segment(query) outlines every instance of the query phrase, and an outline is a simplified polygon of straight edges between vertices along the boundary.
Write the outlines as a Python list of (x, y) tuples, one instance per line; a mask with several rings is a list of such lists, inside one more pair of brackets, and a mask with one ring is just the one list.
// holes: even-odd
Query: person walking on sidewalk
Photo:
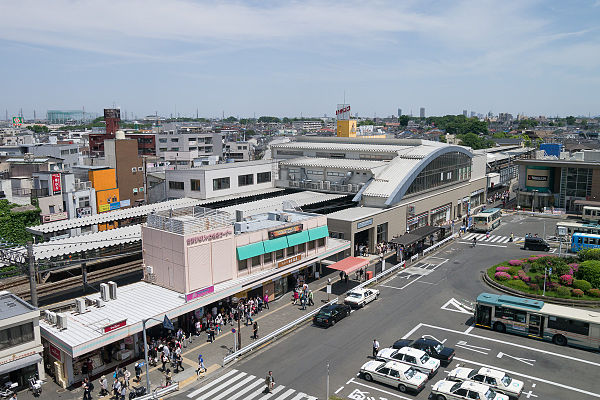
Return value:
[(258, 339), (258, 333), (259, 327), (257, 321), (255, 321), (253, 325), (253, 337), (254, 339)]
[(108, 391), (108, 383), (106, 378), (105, 375), (102, 375), (99, 380), (100, 388), (100, 396), (102, 397), (106, 396), (109, 392)]
[(136, 362), (134, 365), (135, 375), (135, 380), (138, 382), (140, 382), (140, 378), (142, 371), (142, 365), (140, 362)]
[(269, 371), (268, 374), (265, 379), (266, 391), (268, 393), (272, 393), (273, 388), (275, 383), (274, 378), (272, 374), (272, 371)]
[(183, 368), (182, 363), (183, 359), (181, 354), (177, 354), (176, 357), (176, 366), (175, 373), (178, 373), (181, 368), (181, 371), (184, 371), (184, 366)]
[(268, 290), (263, 297), (264, 308), (268, 310), (269, 308), (269, 299)]
[(202, 373), (206, 372), (206, 369), (204, 365), (202, 354), (199, 354), (198, 359), (198, 367), (196, 372), (198, 376)]
[(378, 341), (375, 339), (374, 338), (372, 348), (372, 352), (373, 358), (376, 358), (380, 345)]
[(89, 378), (84, 378), (83, 385), (83, 389), (84, 393), (83, 396), (83, 400), (90, 400), (92, 399), (91, 394), (92, 389), (93, 391), (93, 385), (89, 380)]
[(130, 383), (129, 381), (131, 376), (131, 374), (125, 367), (123, 372), (124, 376), (125, 384), (126, 387), (129, 387)]
[(165, 386), (170, 386), (172, 383), (172, 374), (170, 369), (167, 369), (165, 375)]

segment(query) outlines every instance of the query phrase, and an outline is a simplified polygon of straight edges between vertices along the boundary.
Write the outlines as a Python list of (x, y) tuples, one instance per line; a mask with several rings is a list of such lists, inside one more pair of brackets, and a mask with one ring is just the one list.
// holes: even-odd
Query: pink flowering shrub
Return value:
[(568, 263), (569, 271), (569, 275), (574, 275), (576, 271), (577, 273), (580, 265), (577, 263), (570, 263), (569, 265)]
[(496, 272), (495, 275), (494, 275), (497, 280), (509, 280), (512, 278), (511, 275), (506, 272), (502, 272)]
[(575, 297), (582, 297), (584, 293), (582, 290), (578, 289), (573, 289), (572, 291), (572, 295)]
[(506, 272), (511, 269), (509, 268), (511, 267), (506, 266), (500, 266), (496, 268), (496, 272)]
[(523, 270), (519, 270), (518, 273), (518, 278), (522, 280), (526, 283), (528, 283), (531, 281), (531, 277), (528, 276)]
[(523, 261), (515, 259), (516, 260), (510, 260), (509, 263), (510, 266), (521, 266), (523, 263)]
[(537, 256), (531, 256), (533, 257), (529, 257), (528, 260), (528, 261), (532, 263), (538, 260), (540, 258)]
[(571, 275), (566, 274), (559, 277), (560, 280), (563, 285), (567, 285), (568, 286), (572, 285), (573, 281), (573, 276)]

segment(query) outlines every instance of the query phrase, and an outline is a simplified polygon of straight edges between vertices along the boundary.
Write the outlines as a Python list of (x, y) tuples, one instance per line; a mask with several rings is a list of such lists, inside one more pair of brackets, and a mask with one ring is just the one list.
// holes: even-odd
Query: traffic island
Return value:
[(586, 259), (584, 253), (569, 257), (547, 256), (533, 255), (529, 257), (505, 261), (488, 268), (482, 279), (489, 285), (499, 290), (512, 295), (522, 296), (571, 305), (576, 304), (583, 306), (600, 306), (600, 260)]

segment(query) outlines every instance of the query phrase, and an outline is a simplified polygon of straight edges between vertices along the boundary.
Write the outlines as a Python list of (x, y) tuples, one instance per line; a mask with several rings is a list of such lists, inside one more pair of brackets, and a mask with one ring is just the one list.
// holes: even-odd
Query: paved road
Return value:
[[(526, 338), (503, 334), (471, 327), (471, 312), (461, 305), (463, 299), (473, 300), (481, 291), (490, 291), (478, 277), (488, 266), (503, 260), (533, 254), (520, 249), (518, 243), (504, 243), (473, 248), (467, 243), (456, 242), (432, 256), (428, 257), (380, 285), (381, 296), (378, 300), (355, 312), (332, 328), (324, 329), (308, 325), (263, 350), (223, 371), (226, 375), (216, 383), (198, 387), (178, 397), (198, 399), (267, 399), (280, 400), (325, 399), (327, 365), (329, 361), (330, 394), (337, 392), (342, 398), (376, 400), (428, 398), (431, 386), (458, 364), (475, 368), (484, 365), (506, 369), (516, 378), (526, 382), (523, 398), (554, 399), (588, 399), (600, 397), (600, 386), (597, 382), (600, 366), (599, 354), (572, 348), (564, 348)], [(372, 339), (377, 338), (383, 347), (388, 346), (401, 337), (415, 338), (423, 334), (431, 334), (456, 349), (456, 358), (450, 366), (440, 370), (425, 390), (417, 395), (399, 393), (396, 389), (375, 383), (370, 383), (357, 376), (360, 366), (370, 359)], [(547, 234), (554, 234), (555, 220), (512, 215), (504, 219), (503, 225), (494, 231), (494, 235), (507, 236), (512, 232), (521, 237), (529, 232), (542, 234), (545, 221)], [(268, 398), (262, 394), (264, 376), (268, 370), (273, 370), (278, 392)]]

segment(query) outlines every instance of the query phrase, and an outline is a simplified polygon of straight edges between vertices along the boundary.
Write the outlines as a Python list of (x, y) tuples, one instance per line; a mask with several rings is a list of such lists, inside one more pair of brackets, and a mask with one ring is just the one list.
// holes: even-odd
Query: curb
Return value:
[(543, 300), (544, 302), (561, 305), (575, 307), (600, 307), (600, 301), (599, 301), (568, 299), (562, 299), (524, 293), (500, 284), (490, 278), (486, 272), (482, 273), (482, 280), (489, 286), (497, 290), (507, 294), (538, 300)]

